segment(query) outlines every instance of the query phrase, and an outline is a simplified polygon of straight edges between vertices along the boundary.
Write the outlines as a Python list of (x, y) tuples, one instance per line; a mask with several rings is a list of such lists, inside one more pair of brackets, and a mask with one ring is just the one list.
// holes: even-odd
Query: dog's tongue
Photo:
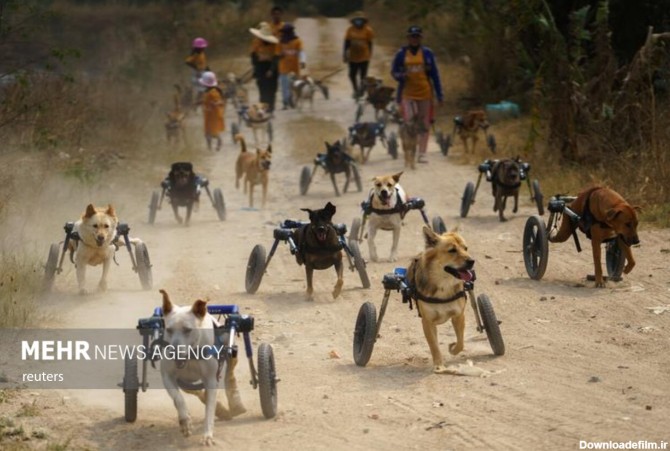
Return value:
[(458, 277), (462, 280), (466, 282), (469, 282), (474, 280), (475, 279), (475, 275), (473, 271), (471, 270), (459, 270), (458, 273)]

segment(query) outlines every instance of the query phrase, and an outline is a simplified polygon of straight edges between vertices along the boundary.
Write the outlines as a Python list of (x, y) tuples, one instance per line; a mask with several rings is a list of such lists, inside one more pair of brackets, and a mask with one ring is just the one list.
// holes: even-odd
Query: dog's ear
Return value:
[(330, 202), (328, 202), (324, 208), (324, 211), (328, 213), (331, 217), (335, 214), (336, 210), (336, 206), (334, 205)]
[(451, 233), (460, 233), (462, 229), (461, 228), (461, 224), (456, 224), (455, 226), (451, 228), (448, 232)]
[(165, 290), (162, 289), (158, 291), (162, 294), (163, 298), (163, 304), (162, 309), (164, 317), (166, 315), (167, 315), (173, 311), (173, 304), (172, 304), (168, 294)]
[(96, 212), (95, 208), (93, 204), (89, 204), (86, 209), (84, 216), (85, 218), (89, 218), (93, 217), (96, 213)]
[(423, 227), (423, 231), (425, 242), (426, 249), (427, 248), (431, 248), (436, 246), (439, 241), (439, 235), (436, 234), (429, 226), (425, 225)]
[(403, 173), (404, 172), (400, 172), (393, 175), (392, 176), (392, 177), (396, 183), (398, 183), (400, 178)]
[(301, 208), (301, 211), (309, 212), (307, 213), (310, 215), (310, 217), (313, 212), (311, 209), (307, 208)]
[(194, 315), (199, 319), (203, 319), (208, 312), (207, 307), (207, 302), (199, 299), (195, 301), (193, 305), (191, 310)]
[(266, 148), (267, 153), (271, 154), (272, 152), (272, 148), (271, 144), (268, 144), (267, 149)]
[(114, 207), (110, 204), (108, 204), (108, 209), (107, 207), (106, 213), (110, 216), (116, 217), (116, 215)]

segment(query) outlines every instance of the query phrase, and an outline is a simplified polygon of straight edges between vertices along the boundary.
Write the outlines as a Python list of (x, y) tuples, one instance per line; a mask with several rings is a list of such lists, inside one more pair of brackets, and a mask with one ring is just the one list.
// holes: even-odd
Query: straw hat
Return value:
[(217, 77), (216, 76), (214, 72), (208, 71), (204, 71), (201, 75), (198, 81), (202, 85), (206, 87), (214, 87), (218, 85)]
[(352, 22), (357, 19), (361, 19), (367, 22), (368, 20), (364, 12), (362, 11), (356, 11), (352, 16), (350, 20)]
[(278, 44), (278, 39), (274, 35), (270, 26), (267, 22), (261, 22), (257, 28), (250, 28), (249, 30), (253, 35), (262, 40), (269, 43)]

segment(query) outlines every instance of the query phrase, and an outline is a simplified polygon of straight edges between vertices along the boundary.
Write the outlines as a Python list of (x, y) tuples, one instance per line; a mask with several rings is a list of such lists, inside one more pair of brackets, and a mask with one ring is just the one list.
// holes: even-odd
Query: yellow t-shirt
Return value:
[(281, 53), (281, 57), (279, 61), (279, 74), (287, 74), (293, 72), (296, 76), (300, 75), (299, 55), (303, 48), (302, 41), (298, 38), (296, 38), (287, 43), (280, 43)]
[(204, 128), (207, 135), (213, 136), (217, 135), (225, 130), (224, 115), (225, 102), (218, 89), (214, 88), (210, 88), (203, 94), (202, 102), (204, 121)]
[(280, 54), (280, 49), (279, 44), (274, 44), (265, 42), (258, 38), (254, 38), (252, 42), (251, 53), (256, 53), (258, 61), (271, 61), (276, 56)]
[(345, 39), (350, 41), (349, 52), (348, 59), (349, 57), (349, 62), (357, 63), (369, 61), (371, 57), (370, 48), (370, 44), (374, 37), (374, 33), (371, 27), (366, 25), (361, 28), (358, 28), (354, 26), (350, 26), (346, 32)]
[(424, 60), (423, 52), (420, 48), (414, 56), (408, 48), (405, 53), (405, 59), (404, 64), (406, 72), (406, 77), (401, 98), (416, 100), (427, 100), (432, 99), (432, 88), (427, 75)]
[(281, 30), (285, 24), (282, 20), (278, 23), (270, 22), (270, 27), (272, 31), (273, 35), (275, 35), (279, 40), (281, 37)]
[(194, 67), (194, 69), (200, 72), (204, 71), (207, 66), (207, 61), (204, 51), (199, 53), (194, 53), (188, 56), (185, 61), (189, 66)]

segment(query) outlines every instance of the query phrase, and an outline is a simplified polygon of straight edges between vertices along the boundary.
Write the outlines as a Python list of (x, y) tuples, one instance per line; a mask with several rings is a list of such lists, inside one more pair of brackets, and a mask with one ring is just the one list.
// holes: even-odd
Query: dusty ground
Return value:
[[(394, 296), (391, 300), (380, 338), (367, 368), (357, 368), (352, 359), (352, 335), (357, 311), (364, 300), (380, 304), (383, 291), (379, 280), (397, 264), (385, 262), (367, 264), (373, 287), (363, 291), (356, 273), (346, 272), (343, 296), (333, 301), (329, 294), (335, 279), (333, 271), (315, 273), (316, 301), (304, 301), (304, 273), (284, 247), (279, 249), (256, 295), (244, 293), (244, 275), (247, 258), (254, 244), (271, 245), (272, 227), (284, 218), (303, 218), (300, 207), (320, 208), (329, 199), (337, 205), (336, 222), (351, 223), (365, 194), (353, 192), (335, 199), (327, 176), (318, 176), (305, 197), (298, 195), (299, 170), (322, 149), (322, 141), (340, 139), (354, 118), (354, 105), (344, 71), (330, 79), (331, 100), (317, 99), (313, 112), (278, 111), (269, 203), (266, 209), (248, 210), (246, 197), (234, 189), (234, 161), (237, 153), (227, 132), (224, 151), (198, 156), (197, 166), (226, 197), (229, 218), (221, 223), (205, 201), (188, 229), (177, 225), (167, 210), (160, 211), (155, 226), (146, 225), (146, 203), (167, 169), (162, 161), (149, 168), (143, 193), (124, 194), (120, 182), (109, 191), (76, 192), (50, 191), (41, 201), (68, 206), (43, 229), (59, 231), (63, 221), (76, 216), (93, 195), (101, 203), (113, 199), (125, 221), (146, 241), (152, 257), (155, 289), (165, 288), (182, 304), (207, 295), (217, 303), (235, 303), (256, 316), (255, 341), (273, 344), (279, 376), (279, 415), (270, 421), (263, 419), (257, 392), (245, 384), (250, 375), (244, 362), (237, 371), (248, 413), (230, 422), (216, 422), (215, 437), (220, 448), (241, 449), (577, 449), (581, 440), (669, 440), (667, 421), (670, 411), (670, 363), (668, 359), (670, 313), (655, 316), (647, 308), (669, 303), (670, 273), (667, 263), (670, 232), (641, 229), (642, 246), (635, 250), (638, 266), (623, 282), (595, 290), (584, 276), (593, 271), (590, 252), (577, 253), (572, 244), (551, 245), (549, 266), (542, 282), (531, 281), (525, 274), (520, 240), (526, 218), (536, 213), (525, 195), (519, 213), (503, 224), (493, 212), (488, 184), (481, 191), (466, 220), (458, 217), (461, 194), (467, 181), (477, 180), (475, 165), (460, 165), (460, 145), (445, 159), (431, 143), (430, 164), (404, 174), (401, 182), (409, 194), (425, 198), (430, 215), (441, 214), (449, 227), (459, 223), (477, 262), (477, 293), (487, 293), (496, 307), (507, 349), (506, 356), (494, 358), (485, 337), (475, 331), (473, 313), (468, 309), (465, 351), (454, 363), (470, 360), (478, 367), (496, 373), (487, 378), (434, 375), (418, 317)], [(112, 449), (178, 449), (198, 446), (204, 411), (197, 399), (190, 402), (196, 435), (185, 439), (178, 433), (176, 413), (166, 393), (160, 390), (140, 394), (138, 422), (129, 425), (123, 421), (123, 393), (119, 390), (22, 392), (0, 406), (0, 416), (10, 416), (34, 403), (33, 414), (15, 418), (33, 438), (16, 446), (43, 447), (48, 443), (75, 448)], [(51, 323), (60, 327), (132, 327), (161, 301), (157, 291), (142, 292), (124, 254), (112, 272), (109, 293), (75, 297), (74, 271), (58, 276), (55, 295), (44, 301)], [(296, 27), (307, 43), (310, 64), (322, 74), (339, 65), (339, 44), (346, 22), (300, 20)], [(401, 238), (398, 266), (422, 249), (420, 215), (409, 214)], [(361, 172), (365, 183), (375, 175), (402, 170), (402, 159), (394, 161), (378, 146)], [(450, 325), (439, 328), (444, 352), (454, 337)], [(389, 255), (390, 237), (382, 234), (377, 238), (381, 256)], [(200, 118), (189, 123), (199, 137)], [(377, 58), (390, 49), (378, 48)], [(367, 243), (360, 248), (367, 257)]]

